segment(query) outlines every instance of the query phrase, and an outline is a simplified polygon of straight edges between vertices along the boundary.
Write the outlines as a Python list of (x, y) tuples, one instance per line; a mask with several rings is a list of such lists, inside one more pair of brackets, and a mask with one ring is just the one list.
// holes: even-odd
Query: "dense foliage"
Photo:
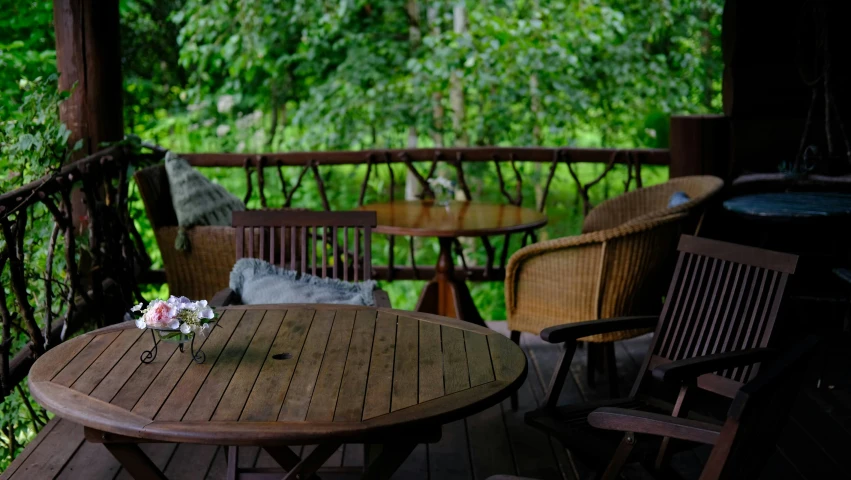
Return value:
[[(626, 0), (492, 0), (486, 1), (348, 0), (120, 0), (126, 131), (178, 151), (231, 151), (242, 152), (448, 145), (545, 145), (666, 147), (668, 118), (673, 113), (702, 113), (720, 111), (720, 14), (724, 0), (676, 0), (645, 2)], [(55, 91), (56, 77), (52, 1), (0, 1), (0, 144), (0, 190), (6, 192), (61, 164), (68, 154), (67, 130), (57, 119), (57, 103), (67, 94)], [(36, 431), (23, 394), (9, 396), (0, 407), (0, 470)], [(541, 233), (544, 238), (576, 233), (581, 221), (582, 205), (568, 174), (563, 170), (556, 176), (547, 209), (552, 223)], [(42, 300), (40, 276), (52, 224), (43, 212), (35, 211), (30, 225), (33, 241), (27, 244), (33, 297)], [(364, 168), (322, 168), (335, 209), (354, 206)], [(470, 165), (469, 182), (476, 198), (502, 202), (491, 165)], [(504, 318), (501, 284), (487, 283), (474, 286), (473, 294), (485, 318)], [(538, 165), (521, 164), (525, 204), (533, 205), (547, 172)], [(387, 287), (396, 307), (412, 308), (420, 282), (395, 282)], [(241, 171), (211, 168), (204, 172), (241, 196), (247, 189)], [(594, 203), (624, 190), (624, 169), (618, 169), (591, 192)], [(140, 231), (156, 263), (158, 253), (138, 198), (133, 204)], [(384, 169), (371, 181), (367, 201), (386, 198), (389, 177)], [(320, 207), (317, 193), (308, 180), (294, 199), (297, 206)], [(418, 265), (435, 261), (436, 242), (418, 241)], [(485, 257), (477, 243), (468, 243), (464, 249), (469, 264), (481, 264)], [(388, 245), (385, 239), (376, 239), (374, 261), (386, 262)], [(666, 169), (644, 169), (646, 184), (665, 180)], [(592, 179), (602, 166), (582, 165), (579, 176)], [(407, 256), (407, 239), (397, 241), (396, 261)], [(406, 177), (401, 165), (394, 172), (401, 197)], [(280, 188), (276, 175), (265, 179), (269, 193)], [(54, 275), (61, 279), (64, 266), (57, 264)], [(269, 205), (280, 205), (283, 199), (272, 197)]]

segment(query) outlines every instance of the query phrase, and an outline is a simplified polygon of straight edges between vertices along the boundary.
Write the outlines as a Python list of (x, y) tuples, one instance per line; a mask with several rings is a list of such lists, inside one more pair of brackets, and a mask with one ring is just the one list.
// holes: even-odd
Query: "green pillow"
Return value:
[(190, 250), (189, 240), (186, 234), (186, 229), (196, 226), (230, 226), (232, 222), (232, 212), (245, 210), (245, 204), (221, 186), (214, 183), (194, 168), (184, 159), (178, 157), (172, 152), (167, 152), (165, 158), (165, 166), (170, 187), (173, 206), (178, 222), (179, 227), (175, 242), (175, 249), (186, 252)]

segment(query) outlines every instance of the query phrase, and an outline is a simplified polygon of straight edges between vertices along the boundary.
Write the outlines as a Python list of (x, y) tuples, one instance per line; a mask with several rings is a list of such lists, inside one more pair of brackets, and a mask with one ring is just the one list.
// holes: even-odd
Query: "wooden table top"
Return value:
[(447, 206), (440, 205), (432, 201), (400, 201), (385, 203), (367, 204), (358, 209), (376, 211), (377, 215), (377, 226), (374, 231), (387, 234), (413, 236), (446, 237), (467, 237), (503, 234), (524, 231), (541, 227), (547, 224), (547, 216), (535, 210), (511, 205), (453, 201)]
[(140, 353), (152, 347), (151, 333), (137, 329), (132, 322), (108, 327), (71, 339), (46, 353), (32, 367), (29, 378), (30, 391), (41, 405), (62, 417), (96, 430), (148, 440), (223, 445), (277, 445), (315, 443), (332, 440), (359, 442), (384, 438), (401, 430), (431, 427), (461, 418), (500, 402), (522, 383), (526, 375), (526, 357), (507, 337), (488, 329), (444, 317), (387, 309), (331, 305), (266, 306), (220, 308), (219, 326), (202, 343), (207, 361), (198, 365), (174, 343), (160, 342), (157, 358), (150, 364), (140, 362)]
[(851, 194), (828, 192), (783, 192), (745, 195), (732, 198), (724, 202), (723, 206), (726, 210), (747, 216), (771, 219), (802, 219), (836, 217), (842, 217), (851, 215)]

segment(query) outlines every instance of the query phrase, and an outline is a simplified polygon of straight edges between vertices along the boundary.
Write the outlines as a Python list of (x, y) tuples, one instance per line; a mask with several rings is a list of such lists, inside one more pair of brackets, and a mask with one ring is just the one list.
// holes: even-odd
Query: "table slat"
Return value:
[(391, 407), (391, 411), (396, 411), (418, 403), (418, 321), (410, 317), (400, 316), (398, 319), (395, 357)]
[(337, 312), (317, 380), (306, 418), (310, 421), (332, 421), (340, 387), (353, 330), (356, 312), (343, 310)]
[(237, 421), (245, 405), (249, 394), (257, 379), (264, 361), (268, 357), (272, 344), (281, 328), (286, 310), (267, 310), (252, 342), (235, 372), (212, 417), (213, 421)]
[(441, 325), (419, 321), (419, 402), (424, 402), (444, 395), (443, 355), (441, 345)]
[[(132, 412), (148, 418), (153, 418), (162, 407), (183, 377), (187, 369), (193, 361), (190, 354), (177, 351), (172, 354), (168, 362), (147, 389), (133, 408)], [(223, 314), (214, 330), (205, 338), (202, 346), (205, 350), (209, 360), (214, 361), (219, 349), (226, 343), (234, 329), (243, 316), (243, 311), (235, 310), (227, 310)], [(141, 365), (140, 370), (147, 370), (151, 365)], [(160, 342), (161, 347), (164, 343), (174, 343), (172, 342)], [(214, 347), (212, 352), (208, 351), (210, 347)]]
[(397, 315), (381, 311), (377, 316), (375, 334), (367, 382), (367, 387), (362, 419), (365, 420), (388, 413), (390, 409), (395, 347)]
[(443, 349), (443, 361), (445, 394), (450, 394), (470, 388), (469, 373), (464, 340), (463, 331), (455, 328), (443, 325), (441, 329)]
[(494, 375), (491, 363), (487, 339), (485, 335), (465, 330), (464, 335), (471, 387), (494, 381)]
[(169, 420), (177, 420), (181, 418), (188, 421), (209, 420), (243, 358), (264, 317), (264, 311), (250, 311), (244, 315), (242, 321), (216, 359), (215, 364), (211, 366), (209, 358), (201, 365), (192, 364), (183, 378), (192, 377), (192, 382), (187, 382), (193, 386), (199, 384), (205, 370), (209, 372), (192, 400), (187, 403), (186, 398), (196, 389), (184, 384), (186, 393), (180, 397), (176, 397), (173, 392), (172, 398), (180, 398), (179, 402), (173, 402), (171, 397), (156, 419)]
[[(314, 316), (315, 311), (306, 309), (289, 309), (286, 314), (282, 325), (252, 389), (240, 418), (241, 421), (273, 421), (277, 418), (286, 395), (297, 363)], [(276, 359), (275, 355), (290, 355), (288, 359)]]
[(317, 311), (308, 335), (279, 416), (279, 421), (299, 421), (305, 419), (322, 361), (324, 357), (330, 332), (334, 323), (334, 312), (330, 310)]
[(134, 344), (145, 331), (135, 328), (122, 331), (118, 337), (103, 353), (71, 386), (71, 388), (86, 394), (90, 394), (123, 357), (123, 356)]
[(116, 331), (98, 335), (81, 351), (52, 379), (52, 383), (69, 387), (88, 369), (119, 335), (121, 331)]
[(334, 414), (334, 421), (357, 421), (361, 418), (363, 409), (367, 379), (376, 323), (376, 312), (372, 310), (367, 311), (362, 310), (357, 312), (342, 379), (337, 403)]

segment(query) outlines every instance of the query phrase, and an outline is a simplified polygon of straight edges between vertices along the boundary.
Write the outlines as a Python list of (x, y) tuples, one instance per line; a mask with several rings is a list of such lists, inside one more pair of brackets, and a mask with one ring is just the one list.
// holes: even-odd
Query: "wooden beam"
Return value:
[(102, 143), (121, 140), (124, 135), (122, 101), (122, 83), (119, 26), (119, 0), (54, 0), (54, 25), (56, 41), (57, 67), (60, 73), (59, 88), (63, 90), (72, 90), (72, 95), (60, 106), (60, 117), (72, 133), (69, 142), (73, 144), (82, 138), (84, 142), (83, 149), (75, 159), (95, 152)]

